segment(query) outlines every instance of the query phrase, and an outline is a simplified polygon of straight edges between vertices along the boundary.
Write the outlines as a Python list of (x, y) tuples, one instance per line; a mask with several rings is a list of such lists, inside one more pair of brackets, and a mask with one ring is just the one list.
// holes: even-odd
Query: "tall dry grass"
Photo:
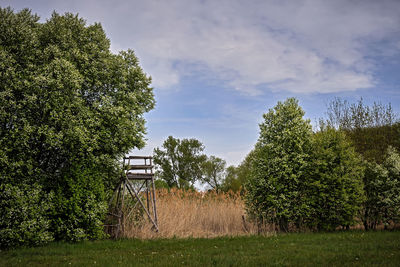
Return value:
[(229, 236), (247, 235), (257, 233), (257, 227), (253, 224), (245, 220), (245, 213), (244, 204), (239, 194), (233, 193), (220, 193), (210, 192), (206, 193), (193, 191), (185, 191), (177, 189), (160, 189), (156, 191), (159, 233), (152, 231), (152, 225), (148, 220), (144, 219), (138, 221), (138, 216), (129, 216), (124, 219), (124, 231), (123, 236), (127, 238), (164, 238), (177, 237), (181, 238), (190, 237), (206, 237)]

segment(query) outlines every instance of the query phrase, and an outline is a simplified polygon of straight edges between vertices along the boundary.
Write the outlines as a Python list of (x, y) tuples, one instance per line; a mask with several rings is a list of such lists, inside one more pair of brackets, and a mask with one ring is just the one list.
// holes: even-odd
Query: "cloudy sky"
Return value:
[(89, 23), (100, 22), (111, 42), (111, 48), (114, 53), (130, 48), (135, 51), (146, 73), (152, 76), (157, 105), (146, 117), (148, 122), (148, 146), (136, 154), (151, 154), (154, 147), (159, 146), (170, 135), (181, 138), (198, 138), (206, 147), (206, 152), (226, 159), (229, 164), (238, 164), (252, 148), (258, 137), (258, 126), (264, 113), (279, 101), (289, 97), (297, 97), (311, 122), (325, 115), (326, 104), (335, 97), (341, 97), (352, 102), (362, 97), (369, 104), (375, 101), (385, 104), (392, 103), (396, 112), (400, 112), (400, 1), (370, 0), (307, 1), (297, 0), (258, 1), (246, 0), (168, 0), (162, 1), (106, 0), (0, 0), (1, 7), (11, 6), (15, 11), (28, 7), (44, 21), (51, 16), (52, 11), (77, 13)]

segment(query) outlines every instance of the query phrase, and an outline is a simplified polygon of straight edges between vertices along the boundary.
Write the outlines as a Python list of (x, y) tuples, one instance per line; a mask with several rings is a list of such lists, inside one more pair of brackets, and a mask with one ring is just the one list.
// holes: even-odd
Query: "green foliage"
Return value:
[(391, 146), (395, 147), (396, 149), (400, 149), (400, 123), (395, 123), (397, 124), (372, 127), (360, 128), (346, 131), (347, 136), (351, 139), (356, 148), (357, 152), (361, 154), (366, 161), (372, 162), (383, 163), (387, 148)]
[(238, 167), (231, 165), (226, 168), (226, 171), (225, 178), (221, 186), (221, 187), (224, 192), (230, 191), (236, 192), (240, 190), (242, 186), (242, 183), (239, 181), (238, 176)]
[(13, 247), (23, 245), (38, 245), (54, 240), (53, 234), (50, 230), (50, 220), (44, 216), (53, 206), (52, 202), (53, 198), (53, 194), (45, 194), (40, 186), (36, 184), (31, 186), (24, 185), (16, 186), (8, 184), (1, 184), (0, 187), (0, 248)]
[(308, 213), (307, 224), (312, 228), (316, 228), (319, 230), (333, 230), (340, 226), (348, 226), (352, 225), (361, 208), (364, 199), (363, 182), (363, 170), (361, 158), (355, 151), (352, 145), (347, 139), (345, 133), (329, 127), (317, 133), (313, 137), (312, 163), (307, 178), (307, 182), (305, 198), (308, 206)]
[(229, 166), (226, 170), (226, 174), (224, 182), (223, 180), (222, 189), (223, 191), (227, 191), (231, 190), (235, 192), (241, 190), (243, 194), (244, 187), (251, 175), (251, 169), (252, 163), (254, 159), (254, 156), (256, 153), (254, 148), (237, 167), (231, 166)]
[[(44, 23), (39, 23), (39, 18), (26, 9), (15, 14), (10, 8), (0, 9), (0, 148), (0, 183), (16, 186), (28, 185), (39, 183), (46, 195), (54, 191), (57, 212), (53, 213), (51, 218), (53, 226), (59, 224), (63, 230), (57, 230), (56, 236), (57, 240), (73, 240), (100, 237), (99, 221), (102, 217), (104, 197), (102, 191), (113, 187), (119, 173), (118, 160), (132, 148), (144, 146), (145, 122), (142, 114), (154, 108), (154, 97), (150, 85), (151, 79), (143, 72), (133, 51), (129, 50), (115, 55), (110, 52), (110, 44), (100, 24), (86, 25), (85, 21), (77, 16), (67, 13), (62, 16), (56, 13)], [(99, 184), (99, 188), (90, 188), (95, 184)], [(72, 212), (71, 219), (65, 212)], [(76, 189), (82, 185), (85, 189)]]
[(225, 177), (225, 171), (226, 161), (220, 158), (213, 156), (209, 156), (203, 163), (201, 167), (202, 167), (203, 176), (201, 181), (204, 183), (208, 184), (211, 188), (216, 190), (218, 193), (221, 189), (221, 187)]
[(50, 214), (51, 222), (51, 229), (57, 240), (64, 239), (72, 241), (78, 241), (90, 239), (95, 239), (104, 237), (102, 222), (108, 206), (104, 200), (104, 186), (102, 182), (101, 173), (94, 168), (87, 167), (89, 164), (76, 163), (64, 174), (54, 189), (55, 193), (54, 205)]
[(290, 223), (294, 223), (299, 226), (306, 208), (304, 201), (305, 181), (310, 160), (311, 138), (312, 132), (310, 122), (303, 119), (304, 112), (298, 104), (297, 100), (293, 98), (289, 98), (284, 103), (280, 102), (272, 109), (267, 113), (263, 115), (264, 122), (260, 124), (260, 134), (254, 157), (251, 178), (247, 185), (246, 203), (250, 213), (261, 219), (265, 219), (270, 222), (277, 222), (281, 230), (287, 231)]
[(390, 221), (396, 221), (398, 218), (399, 203), (398, 198), (399, 193), (396, 171), (390, 173), (389, 170), (395, 170), (396, 160), (396, 153), (392, 148), (400, 149), (400, 124), (398, 116), (394, 113), (390, 104), (386, 106), (379, 103), (375, 103), (371, 106), (364, 105), (362, 98), (356, 103), (351, 104), (344, 100), (337, 98), (328, 105), (328, 117), (327, 124), (343, 130), (353, 143), (357, 152), (361, 154), (365, 160), (364, 188), (367, 198), (364, 204), (363, 221), (365, 229), (375, 229), (379, 223), (383, 223), (387, 226)]
[(386, 154), (386, 158), (383, 164), (371, 163), (366, 163), (366, 169), (364, 177), (364, 186), (367, 197), (364, 207), (363, 221), (365, 229), (376, 229), (378, 224), (383, 223), (387, 227), (391, 221), (396, 222), (400, 221), (400, 155), (394, 148), (389, 147)]
[(291, 227), (299, 229), (305, 227), (321, 230), (333, 230), (340, 226), (349, 226), (353, 224), (360, 211), (364, 198), (363, 183), (362, 179), (363, 173), (362, 160), (346, 137), (344, 133), (327, 126), (316, 134), (312, 134), (310, 122), (303, 119), (304, 113), (295, 99), (289, 98), (284, 103), (280, 102), (264, 116), (264, 121), (260, 126), (260, 136), (250, 161), (250, 173), (251, 177), (247, 184), (246, 202), (249, 212), (259, 220), (278, 224), (281, 230), (286, 231)]
[(164, 142), (162, 146), (163, 149), (158, 148), (154, 149), (154, 162), (157, 168), (156, 175), (161, 179), (167, 182), (169, 187), (175, 187), (187, 189), (193, 186), (195, 181), (201, 180), (202, 176), (202, 172), (201, 168), (207, 157), (202, 152), (204, 148), (203, 144), (199, 141), (195, 139), (182, 139), (182, 140), (169, 136)]
[(168, 189), (170, 188), (168, 184), (165, 180), (157, 179), (154, 181), (156, 189)]

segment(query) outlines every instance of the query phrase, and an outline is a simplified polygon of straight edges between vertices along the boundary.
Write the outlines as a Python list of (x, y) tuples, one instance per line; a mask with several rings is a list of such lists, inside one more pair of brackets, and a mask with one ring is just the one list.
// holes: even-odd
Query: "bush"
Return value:
[(349, 226), (355, 223), (355, 219), (360, 213), (361, 206), (364, 200), (363, 181), (362, 182), (363, 172), (362, 161), (359, 155), (355, 151), (353, 146), (347, 139), (345, 133), (336, 130), (332, 128), (328, 128), (316, 133), (313, 137), (312, 163), (307, 178), (307, 192), (306, 197), (309, 208), (307, 223), (311, 228), (316, 228), (319, 230), (333, 230), (339, 226)]
[(361, 208), (364, 198), (362, 179), (363, 171), (361, 158), (355, 151), (343, 132), (330, 128), (323, 129), (319, 132), (313, 135), (309, 121), (303, 119), (304, 113), (297, 100), (290, 98), (284, 102), (280, 102), (264, 116), (264, 121), (260, 126), (260, 136), (252, 157), (250, 179), (246, 186), (247, 191), (246, 200), (248, 212), (260, 222), (277, 223), (281, 231), (287, 231), (291, 228), (301, 229), (305, 227), (321, 230), (333, 230), (340, 225), (348, 227), (353, 224)]
[(400, 218), (400, 156), (394, 148), (389, 147), (386, 154), (386, 158), (383, 164), (371, 163), (366, 163), (366, 168), (364, 178), (364, 188), (367, 198), (364, 204), (363, 222), (366, 230), (371, 229), (375, 229), (379, 224), (384, 223), (386, 229), (390, 222), (397, 222)]
[(104, 199), (104, 191), (101, 174), (92, 167), (81, 163), (73, 165), (59, 182), (59, 184), (53, 189), (55, 193), (53, 209), (50, 214), (51, 222), (51, 229), (57, 240), (79, 241), (83, 240), (103, 238), (105, 235), (103, 229), (103, 223), (107, 210), (107, 204)]
[(46, 216), (52, 206), (53, 195), (44, 193), (41, 187), (36, 184), (30, 186), (26, 185), (14, 186), (10, 184), (2, 184), (0, 187), (0, 247), (5, 248), (23, 245), (37, 245), (51, 241), (55, 238), (50, 230), (50, 221)]

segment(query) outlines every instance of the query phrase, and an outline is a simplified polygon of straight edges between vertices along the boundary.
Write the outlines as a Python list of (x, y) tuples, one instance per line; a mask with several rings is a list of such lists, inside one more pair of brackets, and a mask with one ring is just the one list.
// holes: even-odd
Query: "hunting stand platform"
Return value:
[[(120, 181), (116, 187), (109, 203), (109, 214), (111, 217), (111, 224), (107, 225), (110, 233), (113, 237), (117, 238), (123, 234), (125, 223), (125, 218), (128, 218), (131, 213), (137, 211), (138, 209), (144, 211), (145, 215), (153, 225), (152, 229), (158, 233), (158, 225), (156, 203), (156, 199), (154, 179), (152, 157), (150, 156), (130, 156), (123, 159), (123, 173)], [(133, 206), (132, 207), (128, 207), (127, 203), (128, 199)]]

